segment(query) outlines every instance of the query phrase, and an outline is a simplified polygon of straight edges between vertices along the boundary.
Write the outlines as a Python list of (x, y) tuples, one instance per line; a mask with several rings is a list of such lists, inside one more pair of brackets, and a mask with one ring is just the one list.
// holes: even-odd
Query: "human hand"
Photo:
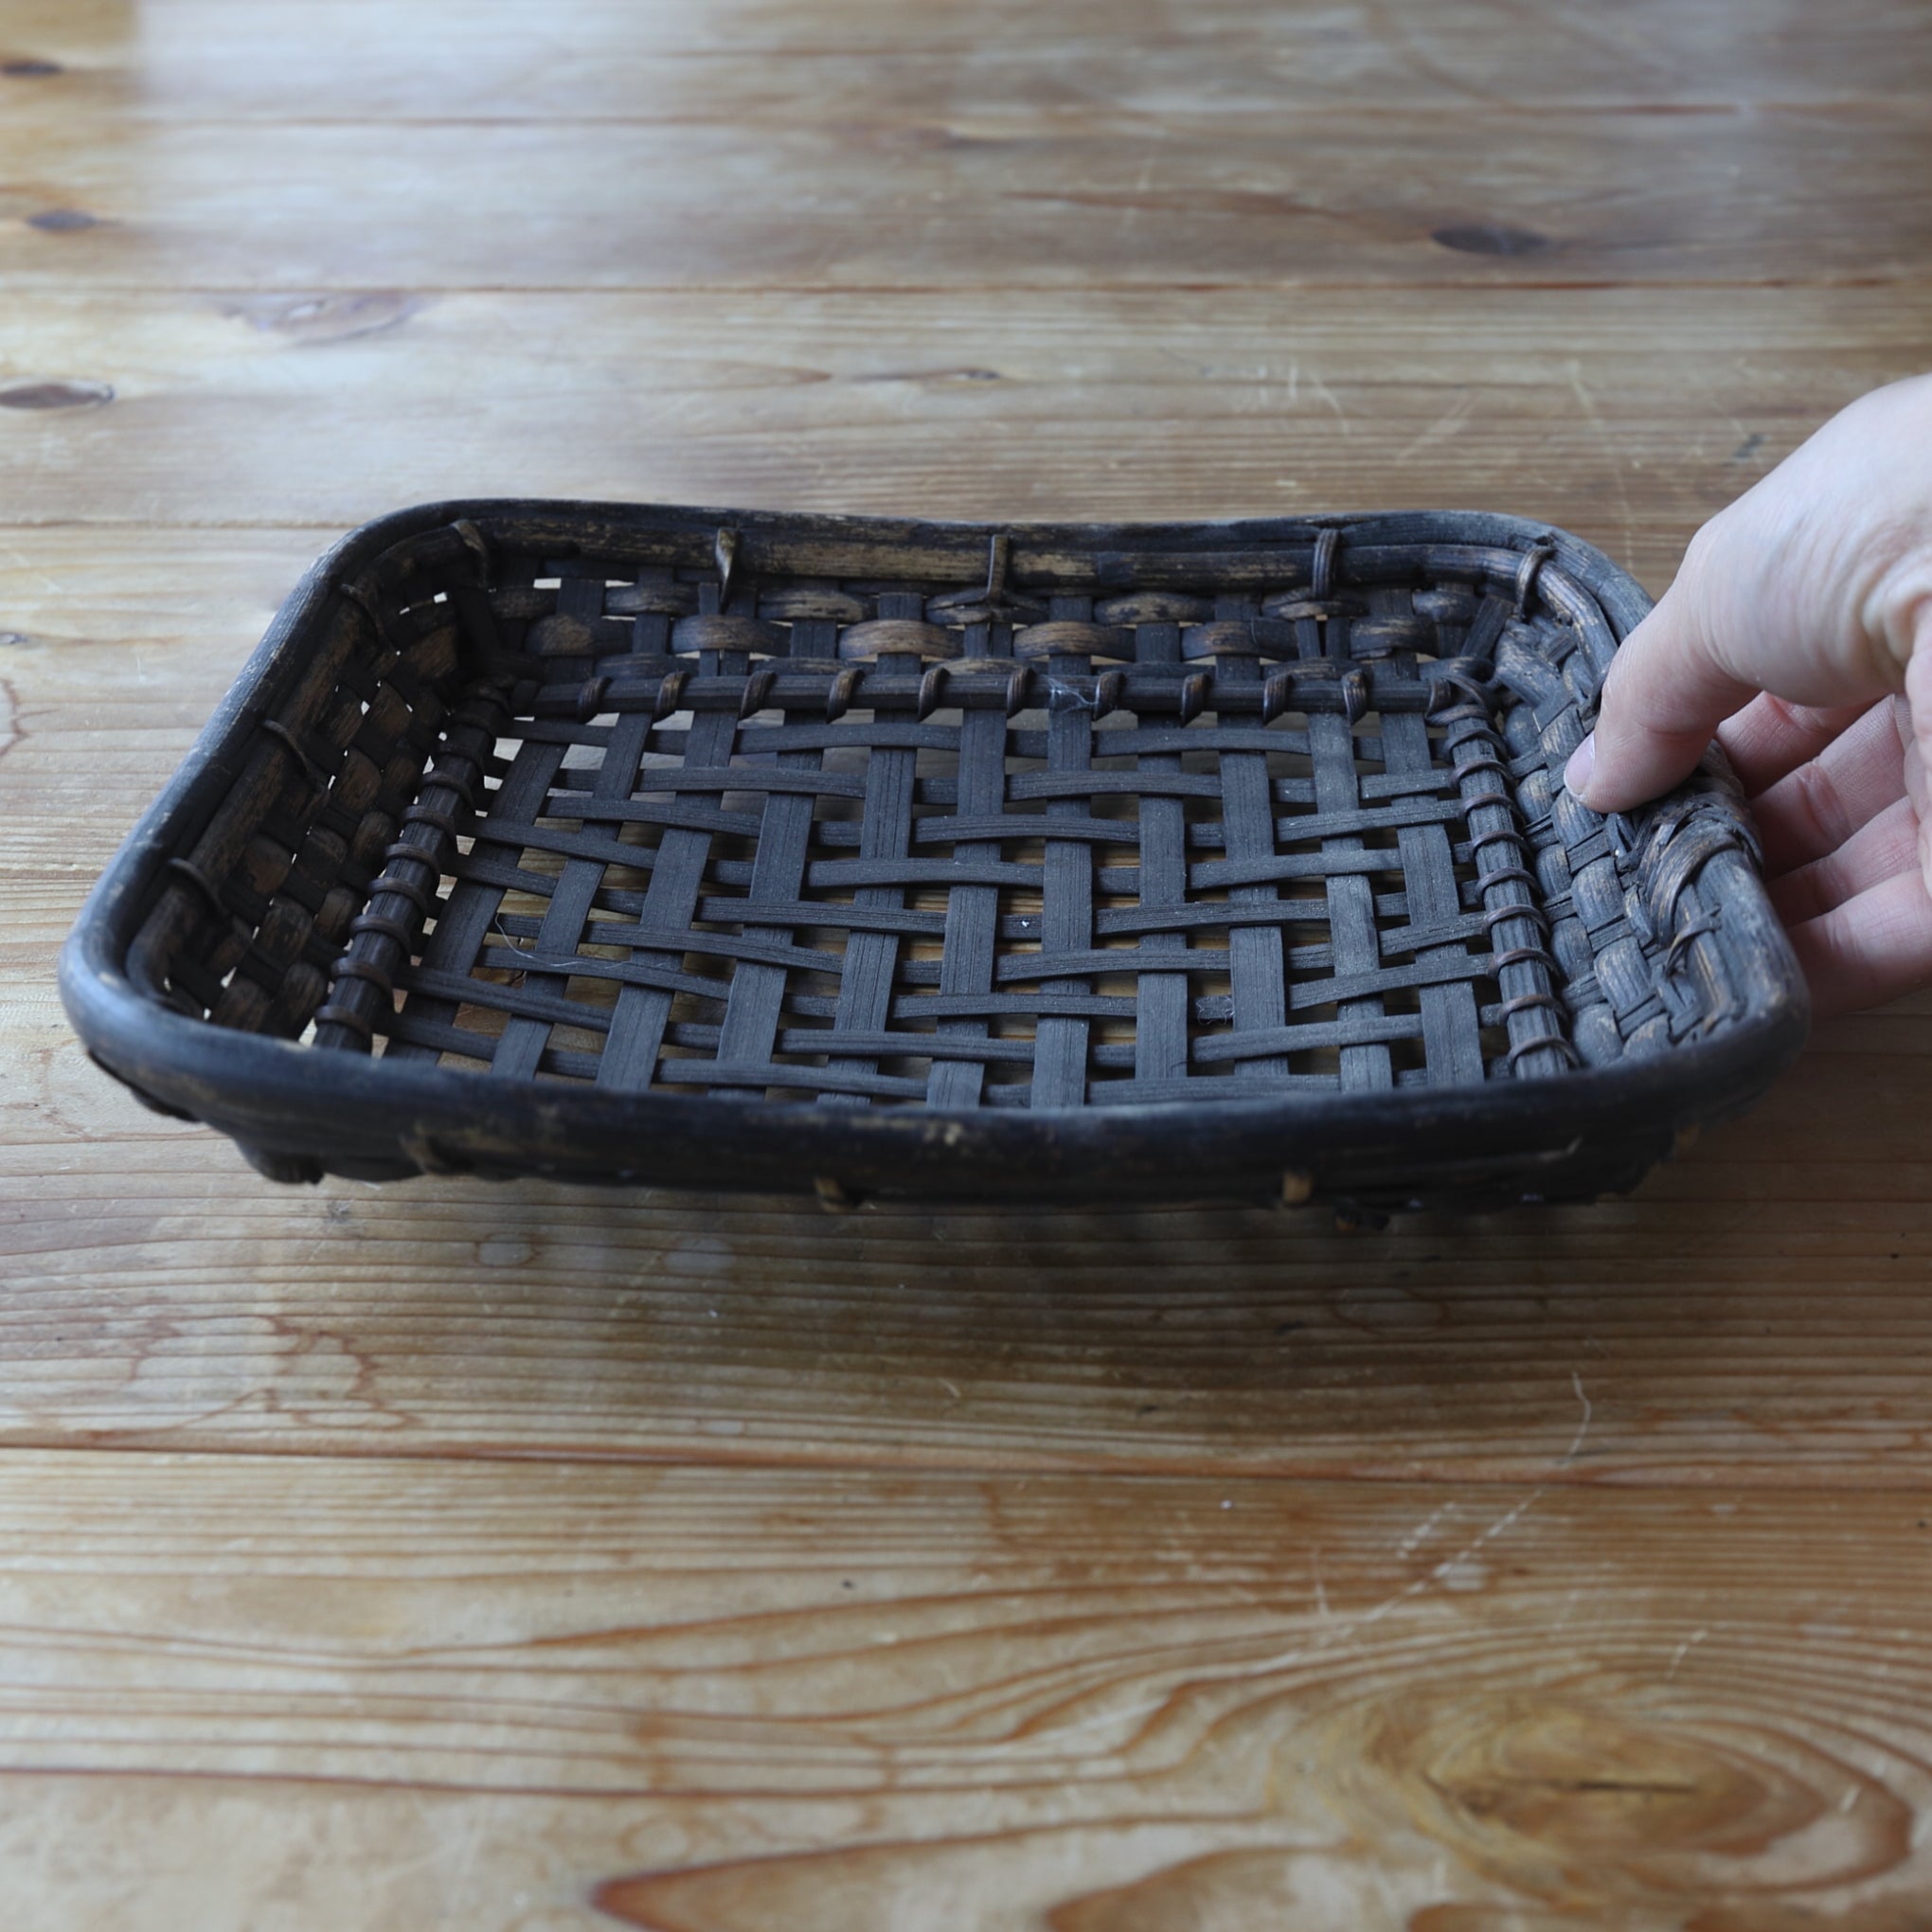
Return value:
[(1762, 837), (1772, 900), (1787, 927), (1820, 1017), (1885, 1001), (1932, 981), (1932, 376), (1921, 376), (1869, 394), (1850, 406), (1694, 536), (1672, 588), (1619, 649), (1602, 692), (1598, 724), (1565, 774), (1570, 791), (1597, 812), (1628, 810), (1687, 777), (1714, 731), (1750, 797)]

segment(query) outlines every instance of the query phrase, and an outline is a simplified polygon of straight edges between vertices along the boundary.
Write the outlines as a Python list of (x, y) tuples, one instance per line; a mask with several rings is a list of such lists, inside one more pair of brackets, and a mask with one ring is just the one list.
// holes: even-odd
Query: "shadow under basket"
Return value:
[(276, 1180), (462, 1173), (816, 1193), (832, 1207), (881, 1196), (1061, 1203), (1244, 1198), (1465, 1210), (1626, 1190), (1689, 1129), (1747, 1104), (1798, 1052), (1807, 1022), (1801, 977), (1759, 881), (1748, 817), (1715, 752), (1689, 785), (1628, 817), (1593, 814), (1560, 784), (1617, 647), (1648, 601), (1604, 556), (1562, 532), (1485, 513), (1409, 513), (1180, 526), (976, 527), (646, 507), (480, 501), (400, 511), (348, 537), (299, 585), (192, 754), (94, 891), (62, 959), (66, 1010), (98, 1062), (159, 1110), (214, 1124)]

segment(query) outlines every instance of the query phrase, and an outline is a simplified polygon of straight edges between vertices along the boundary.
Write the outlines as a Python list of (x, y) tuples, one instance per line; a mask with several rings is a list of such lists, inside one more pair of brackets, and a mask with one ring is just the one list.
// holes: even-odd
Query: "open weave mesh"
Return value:
[(226, 876), (175, 860), (206, 922), (168, 966), (175, 1002), (224, 1024), (526, 1079), (844, 1106), (1065, 1107), (1208, 1099), (1277, 1088), (1458, 1087), (1617, 1059), (1715, 1024), (1726, 997), (1696, 948), (1695, 863), (1740, 835), (1734, 814), (1691, 812), (1667, 903), (1643, 903), (1610, 826), (1562, 792), (1557, 775), (1586, 725), (1612, 643), (1601, 613), (1541, 547), (1352, 552), (1336, 529), (1214, 581), (1208, 565), (1104, 591), (1030, 585), (992, 538), (983, 584), (854, 570), (753, 573), (727, 529), (706, 561), (651, 564), (508, 549), (459, 525), (461, 567), (348, 584), (325, 695), (293, 724), (269, 721), (260, 822)]

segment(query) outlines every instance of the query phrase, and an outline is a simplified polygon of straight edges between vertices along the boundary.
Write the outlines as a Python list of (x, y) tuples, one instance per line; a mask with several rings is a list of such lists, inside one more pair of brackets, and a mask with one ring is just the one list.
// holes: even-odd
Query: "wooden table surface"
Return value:
[(1692, 528), (1855, 393), (1932, 362), (1932, 12), (1923, 0), (4, 0), (0, 35), (0, 1912), (6, 1930), (649, 1926), (662, 1932), (1916, 1932), (1932, 1914), (1932, 998), (1829, 1026), (1766, 1104), (1615, 1205), (1341, 1236), (1313, 1213), (870, 1211), (455, 1181), (277, 1190), (209, 1134), (149, 1117), (88, 1064), (60, 1016), (52, 960), (86, 886), (184, 752), (305, 561), (356, 521), (441, 493), (554, 494), (1000, 517), (1178, 516), (1461, 504), (1558, 521), (1662, 587)]

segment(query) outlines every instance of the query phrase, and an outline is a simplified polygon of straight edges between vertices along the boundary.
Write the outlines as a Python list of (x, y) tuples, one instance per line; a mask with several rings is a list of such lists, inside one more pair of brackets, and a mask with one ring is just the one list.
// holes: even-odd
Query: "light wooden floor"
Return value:
[(147, 1117), (86, 1064), (59, 1015), (51, 961), (86, 886), (182, 754), (303, 563), (350, 523), (441, 492), (553, 493), (952, 514), (1089, 517), (1464, 504), (1560, 521), (1662, 586), (1689, 532), (1841, 402), (1932, 360), (1932, 13), (1923, 0), (3, 0), (0, 47), (0, 1923), (9, 1932), (655, 1927), (660, 1932), (1915, 1932), (1932, 1903), (1932, 999), (1832, 1026), (1767, 1104), (1616, 1206), (1341, 1238), (1306, 1215), (864, 1212), (450, 1182), (275, 1190), (211, 1136)]

